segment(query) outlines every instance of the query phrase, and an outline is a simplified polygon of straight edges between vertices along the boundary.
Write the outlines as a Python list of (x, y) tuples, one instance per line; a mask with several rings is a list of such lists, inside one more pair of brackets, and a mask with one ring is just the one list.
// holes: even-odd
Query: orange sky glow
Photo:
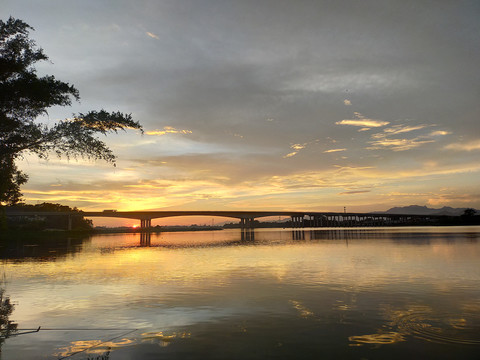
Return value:
[[(145, 134), (131, 131), (103, 138), (118, 157), (116, 167), (100, 162), (59, 159), (53, 155), (46, 161), (25, 153), (18, 166), (29, 175), (29, 181), (22, 189), (26, 203), (56, 202), (86, 210), (259, 210), (342, 211), (361, 212), (386, 210), (395, 206), (422, 205), (437, 208), (445, 206), (480, 208), (480, 110), (479, 106), (480, 62), (478, 9), (446, 2), (433, 8), (426, 3), (417, 3), (414, 8), (402, 2), (393, 4), (362, 1), (353, 9), (338, 2), (316, 1), (282, 2), (235, 2), (215, 3), (215, 18), (212, 1), (189, 2), (184, 8), (175, 1), (152, 2), (141, 0), (137, 7), (124, 2), (113, 8), (108, 3), (87, 1), (74, 4), (57, 1), (46, 7), (33, 0), (5, 1), (3, 12), (26, 21), (36, 29), (31, 35), (51, 59), (38, 67), (39, 74), (51, 74), (78, 87), (82, 100), (68, 108), (54, 108), (39, 120), (49, 125), (77, 113), (99, 108), (129, 113), (144, 126)], [(153, 224), (212, 223), (212, 218), (156, 220)], [(95, 225), (134, 225), (131, 220), (95, 219)]]

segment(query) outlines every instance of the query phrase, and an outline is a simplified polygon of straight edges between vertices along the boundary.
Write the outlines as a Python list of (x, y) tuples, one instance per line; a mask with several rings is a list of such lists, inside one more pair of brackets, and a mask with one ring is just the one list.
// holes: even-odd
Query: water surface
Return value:
[(21, 333), (40, 327), (40, 331), (7, 338), (2, 346), (1, 359), (271, 359), (384, 359), (426, 358), (445, 359), (477, 359), (480, 352), (480, 227), (341, 229), (261, 229), (242, 234), (238, 229), (215, 231), (152, 234), (150, 238), (136, 234), (98, 235), (83, 239), (62, 239), (54, 241), (14, 240), (1, 248), (5, 292), (16, 305), (10, 319), (17, 323)]

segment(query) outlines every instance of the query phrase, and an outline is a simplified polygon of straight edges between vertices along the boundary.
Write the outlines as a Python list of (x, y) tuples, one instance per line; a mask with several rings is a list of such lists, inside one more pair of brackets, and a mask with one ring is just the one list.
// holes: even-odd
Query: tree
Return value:
[[(18, 203), (9, 207), (9, 211), (20, 212), (24, 213), (24, 216), (12, 218), (8, 222), (10, 229), (36, 230), (55, 229), (68, 229), (70, 224), (72, 230), (90, 230), (94, 227), (92, 221), (84, 218), (79, 209), (75, 207), (74, 208), (56, 203), (49, 203), (45, 202), (43, 203), (34, 205), (30, 204)], [(50, 215), (40, 220), (28, 215), (33, 212), (40, 212), (61, 213), (58, 215)], [(68, 217), (61, 214), (67, 212), (72, 214)]]
[(5, 291), (2, 286), (0, 289), (0, 353), (1, 351), (1, 347), (5, 339), (17, 332), (17, 324), (10, 320), (9, 318), (12, 313), (14, 309), (14, 306), (10, 300), (9, 296), (5, 296), (4, 291)]
[(466, 218), (471, 218), (476, 215), (476, 210), (472, 208), (469, 208), (465, 209), (463, 214), (461, 215)]
[(37, 62), (49, 60), (42, 49), (37, 47), (35, 42), (29, 38), (29, 32), (34, 29), (23, 21), (11, 17), (5, 22), (0, 19), (0, 194), (0, 204), (13, 204), (19, 201), (21, 197), (20, 186), (28, 180), (28, 176), (17, 168), (15, 161), (26, 153), (32, 153), (42, 158), (46, 158), (53, 153), (59, 157), (74, 158), (85, 158), (95, 160), (104, 160), (115, 165), (116, 156), (97, 136), (128, 129), (137, 129), (143, 131), (141, 125), (132, 119), (131, 115), (118, 112), (96, 111), (75, 115), (70, 119), (62, 120), (50, 127), (37, 121), (38, 116), (47, 114), (47, 109), (53, 106), (70, 106), (73, 99), (79, 101), (79, 92), (74, 86), (56, 79), (50, 75), (39, 77), (34, 66)]

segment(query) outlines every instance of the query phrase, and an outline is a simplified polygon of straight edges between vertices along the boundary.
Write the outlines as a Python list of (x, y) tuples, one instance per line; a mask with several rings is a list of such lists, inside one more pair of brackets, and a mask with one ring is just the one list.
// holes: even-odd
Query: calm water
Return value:
[(478, 359), (480, 352), (480, 227), (428, 228), (430, 227), (296, 231), (265, 228), (242, 236), (240, 230), (201, 232), (163, 233), (143, 240), (139, 234), (120, 234), (95, 236), (89, 238), (51, 241), (15, 241), (1, 248), (4, 291), (16, 305), (10, 319), (17, 323), (21, 333), (41, 326), (40, 331), (8, 338), (2, 345), (1, 359), (328, 359)]

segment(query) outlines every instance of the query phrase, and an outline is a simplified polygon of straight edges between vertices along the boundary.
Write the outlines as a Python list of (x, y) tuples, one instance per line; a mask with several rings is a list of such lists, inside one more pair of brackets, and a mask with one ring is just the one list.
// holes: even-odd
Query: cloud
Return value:
[(480, 150), (480, 140), (475, 140), (470, 142), (462, 143), (453, 143), (446, 146), (445, 145), (445, 149), (451, 150), (462, 151), (471, 151)]
[(443, 136), (451, 134), (451, 132), (447, 131), (437, 130), (439, 131), (433, 131), (428, 135), (433, 136)]
[(190, 134), (193, 132), (189, 130), (180, 130), (176, 129), (173, 127), (169, 126), (165, 126), (163, 129), (164, 130), (154, 130), (145, 132), (146, 135), (157, 136), (162, 136), (168, 134)]
[(384, 121), (371, 119), (347, 119), (339, 121), (338, 121), (334, 124), (341, 125), (346, 125), (362, 127), (381, 127), (389, 124), (389, 122), (388, 121)]
[(291, 145), (291, 148), (295, 150), (300, 150), (305, 148), (307, 144), (305, 143), (303, 144), (295, 144)]
[(287, 158), (295, 156), (298, 152), (293, 152), (289, 153), (284, 156), (283, 157), (283, 158)]
[[(364, 128), (380, 127), (388, 125), (390, 123), (387, 121), (385, 121), (367, 118), (360, 113), (355, 111), (354, 115), (355, 119), (346, 119), (339, 121), (338, 121), (334, 124), (341, 125), (345, 125), (356, 126)], [(369, 129), (361, 129), (361, 131), (364, 131)]]
[(420, 146), (425, 144), (434, 142), (434, 140), (421, 140), (420, 138), (410, 139), (390, 139), (384, 138), (382, 139), (369, 142), (372, 146), (371, 146), (366, 149), (371, 150), (375, 150), (387, 148), (396, 151), (404, 151), (412, 149)]
[[(290, 145), (290, 148), (296, 151), (291, 152), (286, 155), (282, 157), (284, 158), (287, 158), (295, 156), (301, 150), (305, 149), (307, 145), (311, 144), (312, 142), (306, 142), (308, 143), (298, 144), (294, 144)], [(313, 141), (313, 142), (317, 142), (318, 140)]]
[(324, 151), (323, 153), (331, 153), (344, 151), (348, 150), (346, 148), (343, 148), (339, 149), (332, 149)]
[(337, 194), (340, 195), (346, 195), (355, 194), (368, 193), (372, 191), (370, 190), (358, 190), (354, 191), (347, 191), (339, 193)]
[(421, 124), (421, 125), (402, 125), (395, 125), (384, 129), (383, 132), (372, 134), (371, 137), (372, 141), (368, 143), (372, 145), (366, 149), (371, 150), (376, 150), (384, 148), (396, 151), (403, 151), (413, 149), (425, 144), (434, 142), (436, 141), (428, 136), (418, 136), (414, 138), (389, 138), (393, 135), (404, 134), (423, 129), (432, 125)]
[(390, 134), (396, 134), (409, 132), (422, 129), (428, 126), (428, 125), (407, 126), (403, 125), (396, 125), (389, 128), (384, 129), (384, 132)]
[[(180, 182), (207, 176), (225, 176), (236, 186), (249, 178), (283, 176), (286, 184), (296, 187), (293, 177), (303, 186), (319, 184), (332, 187), (331, 195), (352, 189), (337, 189), (345, 179), (323, 171), (336, 165), (392, 167), (391, 172), (368, 177), (365, 182), (382, 182), (400, 172), (408, 173), (421, 163), (421, 177), (425, 160), (452, 161), (466, 170), (478, 152), (478, 146), (467, 142), (479, 133), (478, 110), (478, 66), (480, 55), (477, 46), (478, 10), (472, 1), (448, 8), (419, 3), (414, 8), (401, 1), (392, 12), (390, 2), (379, 2), (377, 7), (382, 16), (373, 11), (370, 1), (358, 2), (355, 12), (338, 2), (312, 1), (289, 2), (285, 1), (244, 2), (188, 1), (188, 7), (174, 1), (162, 2), (140, 1), (130, 8), (122, 1), (114, 8), (94, 0), (71, 3), (58, 1), (55, 8), (44, 7), (36, 0), (6, 1), (4, 11), (28, 20), (36, 29), (34, 36), (47, 51), (54, 64), (44, 63), (38, 71), (65, 78), (81, 89), (82, 103), (74, 103), (66, 115), (103, 107), (132, 114), (149, 132), (141, 138), (121, 135), (109, 137), (108, 141), (119, 160), (115, 171), (98, 163), (94, 166), (67, 164), (57, 171), (62, 181), (82, 179), (88, 185), (91, 178), (104, 178), (104, 174), (112, 174), (121, 181), (130, 181), (135, 171), (124, 175), (118, 171), (125, 163), (134, 169), (140, 179), (165, 178)], [(27, 186), (52, 181), (44, 178), (56, 171), (53, 161), (39, 171), (25, 171), (32, 176)], [(460, 186), (456, 175), (431, 181), (424, 187)], [(320, 204), (316, 196), (291, 194), (285, 189), (284, 198)], [(290, 148), (291, 144), (305, 142), (320, 135), (323, 141), (318, 147)], [(158, 157), (169, 164), (132, 163), (132, 157), (147, 161)], [(206, 183), (194, 182), (199, 194), (214, 193)], [(465, 183), (478, 184), (479, 172), (460, 177)], [(146, 190), (144, 194), (127, 194), (124, 204), (133, 199), (151, 199)], [(418, 184), (397, 181), (398, 189), (406, 192)], [(65, 117), (65, 110), (51, 108), (50, 119)], [(332, 175), (332, 182), (322, 183), (308, 172), (316, 173), (321, 179)], [(454, 125), (456, 138), (442, 137)], [(438, 127), (420, 128), (433, 119)], [(91, 196), (92, 202), (101, 201), (100, 193)], [(155, 197), (172, 198), (159, 190)], [(123, 25), (108, 30), (109, 22)], [(348, 145), (348, 152), (333, 153)], [(380, 137), (369, 138), (372, 133), (383, 133)], [(366, 146), (383, 150), (366, 151)], [(212, 17), (212, 3), (218, 16)], [(190, 194), (185, 190), (184, 198), (187, 202)], [(407, 123), (406, 118), (422, 120)], [(426, 142), (439, 141), (430, 147)], [(201, 156), (184, 159), (192, 154)], [(97, 11), (91, 12), (92, 3)]]
[(146, 32), (146, 35), (154, 39), (158, 39), (157, 40), (159, 39), (158, 35), (155, 34), (150, 32)]

